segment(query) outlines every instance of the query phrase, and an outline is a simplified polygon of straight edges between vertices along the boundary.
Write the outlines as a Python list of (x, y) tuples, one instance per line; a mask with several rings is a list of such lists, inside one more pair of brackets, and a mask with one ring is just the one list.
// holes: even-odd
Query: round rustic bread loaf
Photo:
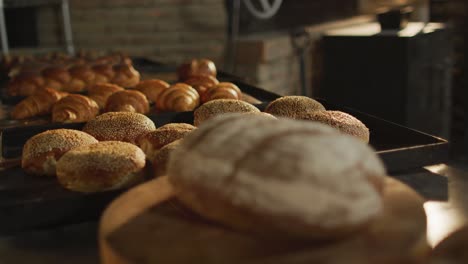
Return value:
[(57, 176), (59, 183), (68, 189), (81, 192), (96, 192), (109, 190), (124, 187), (136, 182), (142, 178), (145, 165), (145, 155), (141, 149), (134, 145), (126, 142), (114, 141), (104, 141), (98, 143), (75, 148), (64, 155), (57, 163)]
[(207, 120), (214, 117), (218, 115), (229, 113), (258, 113), (261, 111), (251, 104), (240, 100), (232, 99), (217, 99), (205, 103), (194, 111), (194, 125), (198, 126)]
[(83, 131), (90, 134), (100, 141), (123, 141), (135, 144), (137, 138), (143, 134), (156, 129), (156, 127), (153, 121), (143, 114), (131, 112), (108, 112), (98, 116), (94, 119), (87, 122), (84, 127)]
[(319, 102), (311, 98), (304, 96), (285, 96), (277, 99), (269, 103), (265, 109), (265, 113), (266, 112), (279, 117), (283, 117), (295, 119), (303, 113), (313, 111), (322, 111), (326, 108)]
[(353, 116), (349, 114), (339, 111), (312, 111), (310, 112), (306, 112), (298, 115), (297, 119), (307, 120), (319, 122), (333, 127), (344, 133), (354, 136), (362, 140), (367, 143), (369, 142), (369, 129), (359, 120)]
[(36, 135), (27, 140), (23, 148), (21, 164), (22, 168), (28, 173), (42, 175), (54, 176), (56, 173), (56, 163), (64, 153), (76, 147), (86, 145), (93, 144), (98, 142), (94, 137), (81, 131), (69, 129), (57, 129), (53, 130), (49, 130)]
[(188, 207), (209, 219), (217, 221), (238, 229), (267, 234), (304, 237), (318, 239), (329, 239), (342, 236), (363, 227), (382, 212), (382, 203), (380, 191), (386, 173), (382, 163), (371, 148), (361, 141), (320, 123), (283, 119), (276, 120), (258, 115), (230, 114), (214, 118), (186, 137), (171, 156), (168, 169), (168, 176), (177, 191), (179, 199)]

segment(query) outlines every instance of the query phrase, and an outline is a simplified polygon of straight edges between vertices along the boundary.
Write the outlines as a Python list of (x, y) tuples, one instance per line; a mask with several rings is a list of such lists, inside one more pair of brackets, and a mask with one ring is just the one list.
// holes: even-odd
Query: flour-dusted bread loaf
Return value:
[(137, 182), (143, 178), (143, 169), (145, 166), (145, 156), (142, 150), (130, 143), (117, 141), (106, 141), (75, 148), (64, 154), (61, 159), (57, 162), (57, 176), (59, 183), (68, 189), (81, 192), (96, 192), (110, 190), (128, 186)]
[(180, 139), (184, 137), (189, 133), (196, 128), (192, 125), (184, 123), (169, 123), (154, 130), (144, 134), (140, 136), (137, 140), (137, 145), (144, 151), (146, 155), (148, 160), (153, 161), (160, 149), (166, 145), (176, 140)]
[(194, 111), (194, 125), (197, 126), (201, 125), (204, 122), (216, 116), (228, 113), (260, 113), (260, 110), (251, 104), (240, 100), (230, 99), (217, 99), (208, 102), (204, 104), (198, 108)]
[(55, 130), (49, 130), (36, 135), (27, 140), (23, 148), (21, 166), (26, 172), (32, 174), (52, 176), (56, 174), (56, 164), (62, 155), (71, 149), (81, 146), (97, 143), (98, 141), (90, 135), (81, 131), (68, 129), (57, 129)]
[(321, 111), (326, 110), (324, 106), (319, 102), (311, 98), (304, 96), (285, 96), (277, 99), (269, 103), (264, 111), (266, 112), (279, 117), (283, 117), (295, 119), (302, 114), (306, 112), (317, 111)]
[(349, 114), (339, 111), (313, 111), (300, 114), (297, 117), (298, 119), (314, 121), (322, 123), (328, 125), (337, 129), (342, 132), (358, 138), (362, 140), (367, 143), (369, 142), (369, 129), (360, 120)]
[(130, 112), (109, 112), (100, 115), (86, 123), (83, 129), (83, 131), (93, 136), (100, 141), (123, 141), (135, 144), (138, 137), (148, 132), (156, 129), (154, 122), (146, 116), (142, 114)]
[(214, 118), (183, 139), (182, 143), (171, 155), (168, 170), (168, 175), (178, 194), (178, 198), (189, 208), (207, 218), (241, 230), (276, 236), (309, 238), (314, 239), (331, 239), (343, 236), (366, 226), (382, 212), (381, 190), (386, 173), (382, 163), (373, 150), (365, 143), (319, 123), (282, 119), (276, 120), (258, 115), (231, 114)]

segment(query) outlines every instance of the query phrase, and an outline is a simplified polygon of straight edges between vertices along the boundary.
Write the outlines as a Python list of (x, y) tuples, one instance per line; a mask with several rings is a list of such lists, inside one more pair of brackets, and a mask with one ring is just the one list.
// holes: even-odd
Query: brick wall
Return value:
[[(120, 50), (136, 56), (152, 56), (166, 62), (180, 62), (191, 57), (209, 57), (218, 62), (222, 61), (226, 38), (227, 17), (223, 0), (70, 0), (71, 19), (74, 42), (77, 49), (108, 50)], [(39, 13), (38, 26), (40, 46), (46, 47), (62, 45), (61, 14), (57, 8), (49, 7), (41, 7)]]

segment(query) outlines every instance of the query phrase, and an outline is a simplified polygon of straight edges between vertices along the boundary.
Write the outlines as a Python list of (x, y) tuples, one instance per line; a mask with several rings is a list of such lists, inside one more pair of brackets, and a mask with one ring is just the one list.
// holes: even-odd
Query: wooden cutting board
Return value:
[(99, 239), (101, 256), (103, 264), (165, 263), (339, 263), (418, 263), (427, 257), (429, 247), (426, 241), (426, 218), (423, 206), (423, 199), (413, 190), (395, 179), (388, 177), (384, 189), (385, 213), (367, 229), (337, 242), (299, 242), (264, 239), (235, 231), (204, 220), (185, 209), (174, 198), (174, 192), (166, 177), (162, 177), (136, 187), (118, 198), (106, 209), (101, 219)]

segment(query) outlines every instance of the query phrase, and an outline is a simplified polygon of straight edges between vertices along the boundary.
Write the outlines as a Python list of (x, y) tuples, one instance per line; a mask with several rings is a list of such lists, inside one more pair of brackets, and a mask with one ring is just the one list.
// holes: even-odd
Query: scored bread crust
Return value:
[(85, 132), (69, 129), (58, 129), (54, 130), (49, 130), (36, 135), (27, 140), (23, 148), (21, 166), (27, 173), (52, 176), (56, 174), (56, 163), (62, 155), (71, 149), (85, 145), (93, 144), (98, 142), (95, 138)]
[(104, 141), (94, 144), (78, 147), (64, 154), (61, 159), (57, 162), (57, 176), (59, 183), (68, 189), (81, 192), (95, 192), (115, 189), (129, 185), (139, 180), (143, 174), (143, 169), (145, 166), (145, 156), (142, 150), (136, 146), (127, 142), (113, 141)]
[(294, 236), (319, 239), (339, 237), (366, 225), (382, 211), (382, 203), (380, 191), (385, 174), (385, 170), (381, 162), (370, 147), (355, 138), (342, 134), (331, 128), (318, 123), (282, 119), (276, 120), (254, 115), (233, 114), (216, 118), (204, 124), (196, 131), (185, 137), (181, 145), (173, 153), (169, 162), (168, 175), (178, 194), (178, 198), (191, 209), (203, 216), (241, 230), (281, 236)]

